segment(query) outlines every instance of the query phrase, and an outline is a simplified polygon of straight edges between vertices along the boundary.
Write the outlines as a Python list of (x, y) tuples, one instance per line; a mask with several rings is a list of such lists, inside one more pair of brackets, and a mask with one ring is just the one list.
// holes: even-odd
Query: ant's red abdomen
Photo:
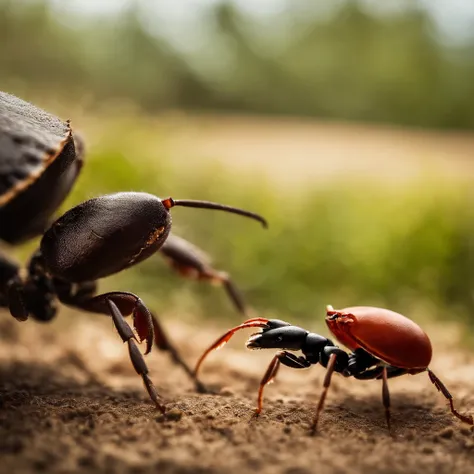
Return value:
[(351, 307), (340, 310), (328, 311), (326, 321), (329, 328), (340, 342), (352, 350), (362, 348), (372, 355), (393, 366), (408, 369), (423, 369), (428, 367), (432, 356), (432, 348), (431, 343), (427, 335), (415, 322), (400, 314), (390, 310), (372, 307)]

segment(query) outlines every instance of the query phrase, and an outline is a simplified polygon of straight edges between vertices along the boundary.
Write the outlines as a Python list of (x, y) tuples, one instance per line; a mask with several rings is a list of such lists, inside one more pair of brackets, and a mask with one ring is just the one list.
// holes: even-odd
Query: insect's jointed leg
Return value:
[(172, 267), (180, 274), (184, 277), (186, 277), (219, 284), (223, 286), (232, 302), (238, 311), (242, 314), (246, 315), (247, 309), (244, 300), (240, 292), (226, 272), (219, 271), (213, 268), (206, 253), (193, 244), (182, 238), (172, 234), (168, 238), (160, 249), (161, 253)]
[(327, 372), (326, 372), (323, 384), (323, 391), (320, 397), (311, 429), (311, 433), (314, 435), (316, 432), (320, 414), (322, 411), (329, 387), (331, 382), (331, 378), (335, 368), (337, 357), (336, 353), (332, 353), (329, 358), (329, 361), (327, 367)]
[(55, 303), (56, 293), (52, 279), (46, 269), (40, 250), (37, 250), (32, 256), (28, 265), (28, 276), (25, 285), (25, 290), (28, 307), (33, 317), (37, 320), (45, 322), (53, 319), (56, 314), (57, 310)]
[(44, 268), (39, 252), (35, 252), (32, 257), (28, 266), (26, 277), (22, 278), (20, 275), (20, 269), (18, 265), (4, 256), (0, 254), (0, 306), (9, 308), (11, 314), (19, 321), (25, 321), (29, 315), (40, 321), (49, 321), (56, 315), (56, 308), (54, 303), (55, 297), (55, 291), (51, 279)]
[(161, 350), (169, 352), (173, 361), (177, 364), (181, 366), (194, 382), (197, 390), (203, 392), (207, 391), (192, 370), (186, 363), (178, 351), (167, 336), (157, 317), (149, 310), (141, 299), (133, 293), (125, 292), (110, 292), (95, 296), (96, 286), (94, 282), (86, 282), (79, 285), (75, 292), (73, 292), (72, 286), (69, 282), (55, 280), (55, 286), (58, 291), (58, 296), (63, 303), (79, 308), (86, 311), (110, 315), (110, 310), (108, 301), (112, 300), (118, 308), (123, 316), (132, 315), (134, 327), (139, 337), (140, 341), (146, 340), (147, 345), (145, 354), (150, 352), (154, 343)]
[(452, 414), (462, 421), (473, 426), (474, 422), (472, 415), (464, 415), (458, 412), (454, 407), (454, 402), (452, 396), (446, 387), (438, 377), (429, 369), (427, 369), (428, 374), (431, 381), (435, 386), (437, 390), (441, 392), (449, 402), (451, 411)]
[(156, 346), (161, 350), (169, 352), (172, 359), (177, 365), (181, 366), (194, 383), (197, 391), (201, 393), (205, 393), (209, 392), (199, 379), (194, 371), (189, 366), (182, 357), (179, 352), (169, 339), (158, 319), (152, 313), (152, 320), (154, 331), (154, 338)]
[(23, 285), (19, 273), (19, 266), (2, 254), (0, 254), (0, 306), (8, 308), (13, 317), (20, 321), (25, 321), (28, 317), (28, 311), (25, 305), (24, 299), (22, 291)]
[(71, 283), (61, 280), (55, 279), (54, 282), (60, 301), (67, 305), (72, 306), (87, 311), (101, 314), (110, 315), (110, 310), (108, 301), (112, 300), (124, 316), (132, 315), (134, 327), (139, 337), (140, 341), (146, 340), (147, 345), (145, 353), (150, 353), (153, 343), (153, 325), (151, 313), (140, 298), (132, 293), (126, 292), (109, 292), (95, 296), (96, 286), (95, 282), (86, 282), (78, 284), (76, 289)]
[(257, 416), (261, 413), (263, 406), (263, 394), (264, 388), (267, 384), (271, 383), (276, 376), (280, 366), (280, 358), (283, 353), (277, 353), (272, 360), (269, 365), (260, 383), (259, 389), (258, 393), (257, 406), (255, 413)]
[[(153, 344), (154, 336), (152, 315), (141, 300), (135, 294), (124, 292), (111, 292), (95, 296), (96, 286), (95, 282), (85, 282), (73, 286), (70, 282), (55, 279), (54, 284), (60, 301), (68, 305), (87, 311), (111, 316), (115, 327), (123, 342), (127, 343), (131, 362), (137, 374), (141, 376), (148, 394), (158, 409), (164, 414), (165, 408), (159, 401), (159, 396), (151, 380), (148, 375), (149, 371), (144, 359), (136, 343), (137, 338), (141, 341), (146, 340), (146, 347), (145, 354), (150, 352)], [(123, 316), (132, 315), (137, 337), (127, 322)]]
[(114, 324), (123, 342), (128, 344), (130, 358), (135, 370), (142, 378), (147, 391), (150, 397), (158, 409), (163, 413), (165, 413), (165, 408), (159, 401), (159, 396), (151, 380), (148, 375), (148, 368), (144, 359), (135, 341), (135, 336), (131, 328), (125, 320), (116, 304), (109, 298), (107, 302)]
[(277, 374), (281, 363), (282, 364), (292, 368), (307, 368), (311, 366), (311, 363), (307, 361), (305, 357), (301, 356), (297, 356), (290, 352), (286, 351), (279, 351), (274, 357), (270, 363), (260, 383), (257, 402), (256, 415), (260, 414), (263, 408), (263, 393), (265, 386), (273, 381)]
[(387, 425), (389, 432), (391, 432), (391, 426), (390, 419), (391, 421), (390, 406), (390, 395), (388, 387), (387, 371), (387, 367), (384, 365), (382, 375), (382, 396), (383, 404), (385, 409), (385, 413)]

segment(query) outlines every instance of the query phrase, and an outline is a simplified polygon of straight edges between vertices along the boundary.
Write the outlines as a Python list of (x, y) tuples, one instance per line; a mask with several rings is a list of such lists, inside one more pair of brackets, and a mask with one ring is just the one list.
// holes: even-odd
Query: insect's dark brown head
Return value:
[(171, 227), (171, 216), (170, 209), (175, 206), (215, 209), (238, 214), (255, 219), (262, 223), (266, 223), (264, 219), (253, 213), (239, 209), (203, 201), (181, 201), (170, 198), (162, 200), (155, 196), (147, 193), (123, 192), (91, 199), (71, 209), (58, 219), (44, 235), (41, 244), (41, 249), (48, 267), (52, 274), (73, 282), (96, 280), (121, 271), (146, 259), (160, 249), (168, 237)]

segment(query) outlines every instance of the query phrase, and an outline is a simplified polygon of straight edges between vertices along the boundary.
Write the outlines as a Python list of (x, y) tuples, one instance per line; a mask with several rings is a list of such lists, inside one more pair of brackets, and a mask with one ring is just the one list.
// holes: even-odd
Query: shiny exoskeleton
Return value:
[[(162, 199), (146, 193), (125, 192), (102, 196), (86, 201), (72, 208), (51, 224), (50, 219), (74, 185), (82, 165), (82, 143), (73, 132), (69, 124), (9, 94), (0, 93), (0, 238), (12, 245), (42, 234), (39, 249), (33, 254), (24, 276), (15, 262), (0, 254), (0, 306), (6, 307), (16, 319), (22, 321), (31, 316), (40, 321), (49, 321), (56, 315), (56, 301), (87, 311), (110, 315), (123, 341), (127, 343), (134, 368), (141, 377), (151, 398), (159, 409), (165, 410), (148, 375), (148, 368), (134, 340), (146, 340), (146, 354), (151, 350), (153, 343), (160, 349), (169, 351), (174, 361), (183, 367), (195, 382), (198, 389), (205, 390), (165, 334), (158, 320), (149, 310), (140, 298), (133, 293), (120, 291), (98, 294), (96, 281), (137, 264), (161, 249), (169, 234), (171, 227), (170, 208), (179, 206), (220, 210), (256, 219), (266, 226), (264, 219), (253, 213), (227, 206), (205, 201)], [(136, 334), (123, 318), (132, 314)]]
[[(271, 320), (264, 318), (253, 318), (228, 331), (205, 351), (196, 365), (195, 374), (197, 374), (202, 363), (209, 353), (227, 343), (236, 331), (247, 328), (258, 327), (262, 329), (259, 333), (251, 335), (246, 344), (248, 349), (283, 349), (274, 356), (260, 384), (256, 413), (260, 414), (263, 404), (263, 392), (265, 385), (274, 379), (281, 364), (297, 369), (308, 368), (313, 365), (320, 364), (327, 369), (315, 417), (312, 424), (312, 433), (316, 432), (319, 417), (323, 407), (333, 372), (363, 380), (382, 379), (382, 398), (385, 409), (387, 425), (390, 432), (390, 398), (387, 379), (407, 374), (416, 374), (426, 371), (432, 383), (448, 399), (452, 414), (465, 423), (473, 424), (473, 416), (460, 414), (454, 407), (453, 397), (438, 377), (428, 368), (432, 354), (431, 342), (428, 337), (416, 323), (402, 315), (386, 309), (369, 307), (352, 307), (337, 311), (328, 305), (326, 319), (328, 327), (338, 340), (353, 352), (348, 353), (337, 346), (332, 340), (281, 320)], [(302, 355), (296, 355), (289, 351), (301, 351)]]
[(83, 165), (83, 147), (82, 140), (72, 129), (69, 121), (64, 121), (14, 96), (0, 91), (0, 240), (15, 244), (42, 234), (50, 222), (51, 216), (58, 208), (71, 190)]

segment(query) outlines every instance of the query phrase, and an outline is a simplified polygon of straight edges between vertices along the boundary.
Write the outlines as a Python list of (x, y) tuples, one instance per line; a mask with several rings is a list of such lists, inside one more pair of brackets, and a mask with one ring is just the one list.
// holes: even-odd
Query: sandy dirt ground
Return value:
[[(258, 420), (252, 416), (258, 383), (272, 355), (271, 351), (247, 351), (242, 344), (248, 334), (238, 334), (225, 348), (209, 357), (201, 378), (218, 393), (214, 395), (197, 394), (181, 370), (173, 366), (166, 354), (155, 351), (147, 357), (152, 377), (167, 403), (169, 415), (163, 418), (152, 406), (129, 362), (127, 352), (106, 317), (91, 317), (65, 310), (52, 324), (42, 325), (32, 322), (18, 323), (5, 312), (0, 313), (0, 472), (17, 473), (103, 472), (118, 473), (235, 473), (252, 472), (293, 474), (318, 473), (474, 473), (474, 430), (451, 417), (443, 399), (424, 374), (391, 380), (394, 437), (388, 435), (380, 400), (381, 382), (348, 380), (336, 375), (320, 425), (320, 432), (314, 437), (308, 436), (308, 428), (320, 390), (324, 370), (320, 367), (299, 371), (283, 368), (276, 382), (267, 388), (265, 410)], [(451, 390), (461, 411), (474, 411), (474, 357), (458, 349), (456, 327), (432, 330), (435, 355), (432, 368)], [(203, 348), (215, 339), (221, 330), (200, 329), (168, 319), (166, 325), (192, 365)]]

